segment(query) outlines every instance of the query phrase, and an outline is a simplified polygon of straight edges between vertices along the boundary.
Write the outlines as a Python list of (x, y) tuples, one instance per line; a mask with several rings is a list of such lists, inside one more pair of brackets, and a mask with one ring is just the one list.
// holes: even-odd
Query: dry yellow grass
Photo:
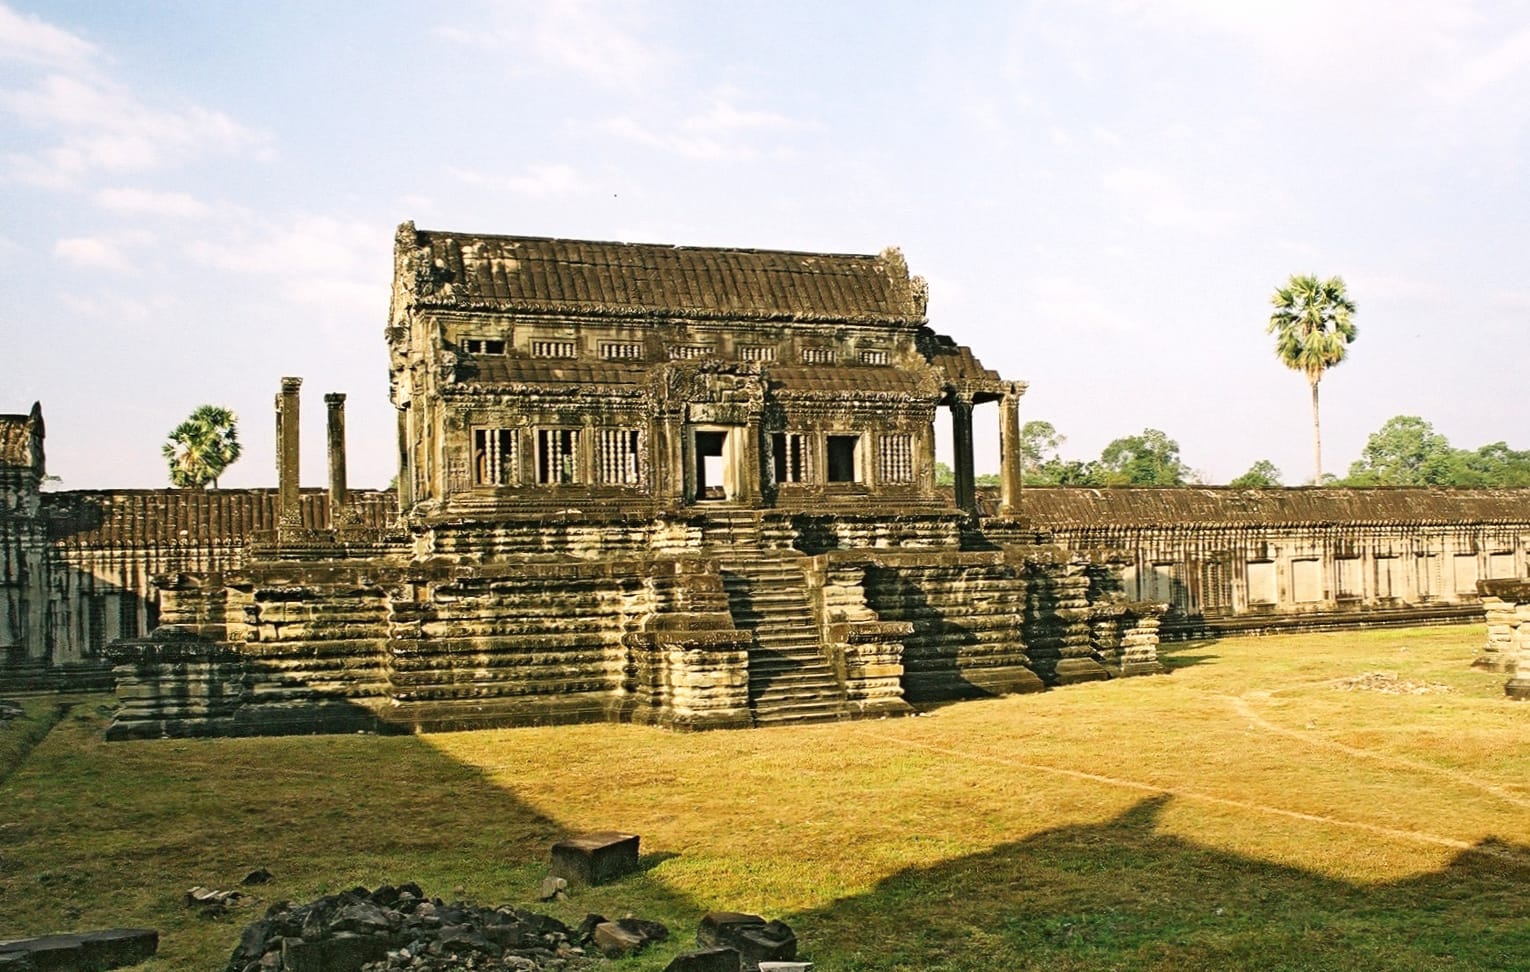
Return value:
[[(1501, 677), (1468, 668), (1482, 630), (1466, 627), (1232, 639), (1167, 647), (1174, 674), (943, 707), (920, 718), (685, 736), (634, 726), (596, 725), (395, 738), (349, 737), (102, 744), (96, 703), (78, 707), (0, 788), (0, 936), (109, 924), (152, 924), (164, 930), (163, 957), (146, 968), (219, 968), (245, 919), (207, 922), (186, 915), (177, 899), (192, 883), (226, 886), (257, 865), (279, 875), (264, 897), (301, 899), (354, 884), (417, 879), (435, 894), (527, 904), (550, 842), (568, 831), (617, 828), (642, 834), (648, 871), (548, 909), (571, 921), (589, 910), (661, 917), (682, 939), (628, 967), (661, 969), (706, 909), (728, 907), (787, 919), (820, 969), (1195, 968), (1530, 968), (1530, 934), (1522, 890), (1530, 879), (1530, 708), (1504, 699)], [(1438, 691), (1393, 694), (1385, 678), (1345, 691), (1342, 681), (1374, 671)]]

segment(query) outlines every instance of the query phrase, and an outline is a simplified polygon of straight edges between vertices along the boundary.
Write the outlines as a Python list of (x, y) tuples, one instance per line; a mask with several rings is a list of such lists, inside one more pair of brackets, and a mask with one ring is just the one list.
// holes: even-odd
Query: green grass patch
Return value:
[[(163, 948), (147, 969), (219, 969), (244, 926), (274, 900), (303, 900), (351, 886), (417, 880), (433, 895), (534, 907), (575, 923), (588, 911), (659, 918), (676, 932), (670, 943), (621, 967), (655, 971), (691, 942), (700, 914), (716, 907), (787, 919), (820, 970), (1167, 969), (1522, 969), (1530, 944), (1523, 889), (1530, 880), (1530, 708), (1503, 697), (1503, 677), (1467, 667), (1483, 632), (1463, 627), (1229, 639), (1165, 646), (1173, 674), (944, 707), (927, 716), (803, 728), (679, 735), (641, 727), (602, 725), (397, 737), (351, 736), (104, 743), (105, 714), (93, 703), (76, 706), (0, 786), (0, 937), (121, 924), (159, 927)], [(551, 842), (574, 831), (623, 828), (644, 836), (645, 872), (546, 907), (533, 902)], [(193, 884), (228, 888), (257, 866), (277, 875), (246, 911), (212, 921), (195, 917), (180, 901)], [(1343, 689), (1346, 680), (1375, 671), (1443, 689), (1419, 695)]]

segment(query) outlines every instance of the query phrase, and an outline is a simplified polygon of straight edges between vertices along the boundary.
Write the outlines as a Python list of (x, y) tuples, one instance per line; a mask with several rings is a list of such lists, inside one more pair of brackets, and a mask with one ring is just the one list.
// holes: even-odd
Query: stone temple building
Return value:
[[(319, 529), (304, 521), (297, 473), (300, 380), (285, 379), (278, 402), (280, 480), (276, 529), (255, 536), (237, 569), (182, 572), (161, 581), (159, 627), (149, 638), (118, 640), (111, 650), (123, 706), (115, 734), (295, 731), (363, 725), (412, 729), (586, 719), (627, 719), (691, 729), (909, 712), (909, 702), (1041, 689), (1043, 685), (1155, 670), (1158, 608), (1103, 589), (1091, 609), (1089, 564), (1030, 537), (989, 540), (978, 530), (972, 470), (972, 407), (998, 402), (1006, 473), (1001, 510), (1019, 499), (1017, 400), (1024, 390), (927, 325), (924, 286), (895, 250), (872, 256), (604, 243), (419, 231), (410, 223), (399, 230), (387, 337), (400, 469), (397, 519), (384, 525), (358, 511), (344, 481), (343, 396), (329, 396), (332, 489), (327, 522)], [(954, 497), (933, 480), (935, 421), (953, 423), (958, 485)]]
[[(915, 704), (1156, 671), (1159, 623), (1176, 632), (1481, 619), (1478, 580), (1530, 576), (1530, 494), (1525, 491), (1022, 488), (1017, 444), (1022, 383), (1001, 377), (927, 322), (925, 288), (896, 251), (857, 255), (624, 244), (399, 229), (387, 337), (392, 401), (398, 412), (398, 490), (350, 490), (346, 480), (343, 394), (324, 395), (330, 488), (299, 489), (301, 379), (283, 378), (277, 398), (277, 489), (44, 491), (42, 410), (0, 417), (0, 688), (115, 685), (121, 704), (113, 736), (427, 729), (606, 719), (703, 729), (903, 713)], [(973, 488), (973, 408), (998, 409), (1002, 471), (997, 491)], [(951, 423), (956, 488), (934, 482), (934, 428)]]

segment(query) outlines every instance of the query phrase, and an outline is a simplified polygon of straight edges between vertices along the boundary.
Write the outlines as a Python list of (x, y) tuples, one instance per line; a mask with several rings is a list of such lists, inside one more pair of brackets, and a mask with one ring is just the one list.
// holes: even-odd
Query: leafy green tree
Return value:
[(1480, 447), (1476, 452), (1458, 451), (1459, 473), (1456, 485), (1488, 487), (1530, 487), (1530, 451), (1511, 450), (1505, 442), (1501, 441)]
[(1178, 443), (1159, 430), (1146, 429), (1140, 435), (1117, 438), (1105, 447), (1099, 460), (1094, 464), (1092, 477), (1098, 485), (1160, 486), (1185, 484), (1191, 477), (1191, 470), (1180, 460)]
[(1392, 418), (1368, 438), (1360, 460), (1351, 465), (1344, 484), (1355, 486), (1406, 486), (1457, 485), (1461, 479), (1462, 459), (1450, 445), (1446, 437), (1436, 432), (1430, 423), (1417, 416), (1399, 415)]
[(1282, 478), (1280, 470), (1268, 459), (1261, 459), (1254, 463), (1248, 471), (1231, 481), (1228, 486), (1243, 488), (1267, 488), (1282, 486)]
[(934, 465), (935, 481), (937, 486), (954, 486), (955, 482), (954, 469), (948, 464), (937, 460)]
[(189, 417), (170, 432), (161, 451), (168, 464), (171, 485), (181, 488), (205, 488), (210, 483), (216, 489), (219, 477), (225, 469), (241, 456), (241, 448), (237, 438), (237, 418), (232, 411), (219, 406), (201, 405)]
[(1041, 420), (1030, 420), (1021, 427), (1019, 447), (1023, 480), (1034, 481), (1042, 468), (1048, 464), (1059, 462), (1058, 450), (1066, 440), (1049, 421)]
[(1352, 320), (1357, 306), (1348, 296), (1343, 279), (1337, 276), (1322, 280), (1312, 275), (1293, 275), (1285, 286), (1277, 289), (1271, 299), (1274, 309), (1268, 321), (1267, 332), (1276, 336), (1276, 354), (1284, 365), (1305, 375), (1310, 387), (1313, 425), (1314, 467), (1313, 483), (1323, 483), (1318, 385), (1324, 373), (1344, 360), (1349, 346), (1358, 336)]

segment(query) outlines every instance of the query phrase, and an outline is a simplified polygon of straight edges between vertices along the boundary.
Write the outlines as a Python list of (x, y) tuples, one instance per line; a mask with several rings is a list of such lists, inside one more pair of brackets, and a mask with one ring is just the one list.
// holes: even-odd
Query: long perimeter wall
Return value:
[(1114, 558), (1121, 564), (1121, 581), (1128, 597), (1171, 604), (1165, 630), (1183, 633), (1318, 626), (1481, 620), (1478, 580), (1530, 577), (1530, 490), (1364, 489), (1101, 488), (1027, 487), (1020, 505), (1024, 513), (1009, 529), (1043, 533), (1069, 548)]

